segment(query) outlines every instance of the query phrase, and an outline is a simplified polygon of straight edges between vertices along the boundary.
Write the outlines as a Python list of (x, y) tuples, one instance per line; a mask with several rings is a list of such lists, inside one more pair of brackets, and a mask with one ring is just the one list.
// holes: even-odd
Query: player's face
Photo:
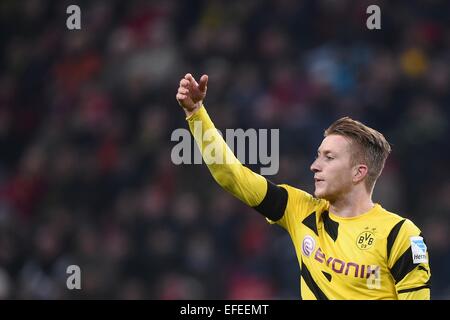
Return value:
[(314, 193), (316, 197), (325, 199), (329, 201), (334, 201), (349, 192), (353, 186), (352, 179), (352, 170), (350, 158), (351, 156), (351, 144), (345, 137), (338, 135), (328, 135), (322, 142), (318, 150), (317, 159), (311, 164), (311, 169), (314, 173), (315, 189)]

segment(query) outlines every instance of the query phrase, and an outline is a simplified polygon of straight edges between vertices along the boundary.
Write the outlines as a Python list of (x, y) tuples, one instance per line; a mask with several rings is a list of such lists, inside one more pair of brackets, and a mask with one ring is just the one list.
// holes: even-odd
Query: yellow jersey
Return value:
[(329, 210), (329, 202), (318, 199), (303, 191), (286, 185), (279, 185), (287, 191), (287, 204), (283, 215), (276, 223), (288, 231), (293, 242), (301, 269), (301, 293), (303, 299), (399, 299), (401, 295), (429, 299), (430, 273), (427, 248), (420, 231), (412, 222), (386, 210), (377, 204), (369, 211), (356, 217), (344, 218), (332, 214)]

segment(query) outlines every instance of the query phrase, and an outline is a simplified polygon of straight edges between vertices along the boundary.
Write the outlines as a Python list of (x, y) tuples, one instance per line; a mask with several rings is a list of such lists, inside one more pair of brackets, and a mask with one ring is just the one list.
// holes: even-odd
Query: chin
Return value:
[(324, 193), (321, 189), (320, 191), (316, 190), (315, 189), (314, 196), (317, 198), (321, 199), (328, 200), (330, 199), (330, 195), (325, 192)]
[(323, 198), (324, 196), (323, 192), (316, 190), (315, 189), (314, 196), (317, 198)]

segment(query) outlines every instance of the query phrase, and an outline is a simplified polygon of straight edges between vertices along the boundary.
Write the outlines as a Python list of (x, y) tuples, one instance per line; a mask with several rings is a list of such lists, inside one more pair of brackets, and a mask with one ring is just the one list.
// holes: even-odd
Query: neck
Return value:
[(355, 189), (348, 193), (343, 196), (336, 199), (330, 202), (330, 212), (338, 216), (343, 217), (355, 217), (365, 213), (372, 209), (374, 207), (374, 203), (372, 202), (371, 195), (365, 190), (361, 190)]

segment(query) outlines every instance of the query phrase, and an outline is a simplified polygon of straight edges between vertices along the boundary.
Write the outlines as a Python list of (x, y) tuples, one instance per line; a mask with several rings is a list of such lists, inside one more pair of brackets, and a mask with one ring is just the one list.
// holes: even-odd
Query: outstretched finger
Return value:
[(208, 77), (207, 75), (202, 75), (201, 79), (200, 77), (199, 89), (201, 92), (205, 92), (207, 87)]
[(192, 75), (192, 74), (189, 73), (185, 75), (185, 79), (189, 81), (190, 83), (191, 84), (195, 86), (196, 87), (198, 87), (198, 83), (197, 82)]

